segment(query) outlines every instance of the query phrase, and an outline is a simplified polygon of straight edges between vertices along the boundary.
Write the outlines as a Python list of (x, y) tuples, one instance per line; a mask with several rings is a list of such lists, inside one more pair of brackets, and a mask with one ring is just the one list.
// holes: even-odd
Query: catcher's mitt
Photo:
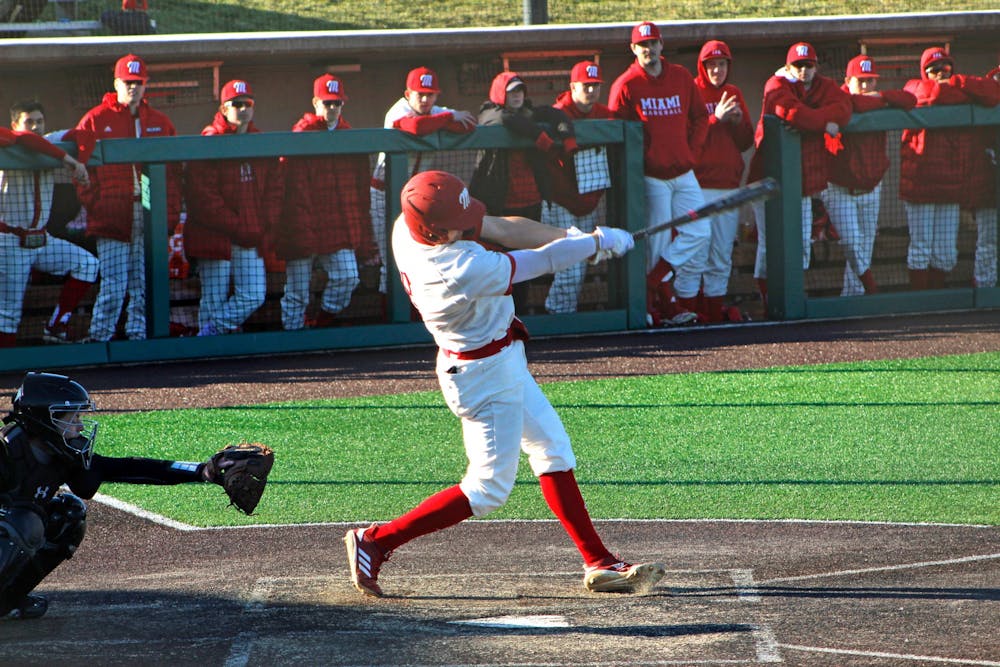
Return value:
[(230, 499), (230, 503), (249, 515), (254, 511), (264, 491), (267, 479), (274, 462), (274, 453), (271, 448), (260, 443), (240, 443), (235, 445), (228, 445), (216, 453), (206, 462), (204, 473), (207, 480), (221, 485)]

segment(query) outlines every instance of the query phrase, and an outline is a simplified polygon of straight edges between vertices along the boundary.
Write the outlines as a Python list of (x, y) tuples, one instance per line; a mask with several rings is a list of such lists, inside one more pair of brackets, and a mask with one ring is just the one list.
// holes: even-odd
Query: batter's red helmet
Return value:
[(401, 193), (401, 205), (404, 218), (411, 235), (416, 241), (429, 245), (434, 245), (446, 240), (450, 230), (474, 231), (480, 227), (486, 210), (484, 204), (470, 195), (466, 186), (460, 179), (449, 173), (441, 171), (425, 171), (413, 176), (404, 187)]

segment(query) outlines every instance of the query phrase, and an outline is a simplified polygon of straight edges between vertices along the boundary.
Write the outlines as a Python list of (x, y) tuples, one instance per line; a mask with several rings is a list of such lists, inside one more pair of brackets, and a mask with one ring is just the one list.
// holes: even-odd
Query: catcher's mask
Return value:
[(413, 176), (404, 187), (401, 193), (401, 205), (404, 219), (412, 237), (421, 244), (434, 245), (447, 241), (449, 230), (460, 230), (467, 233), (462, 237), (477, 236), (486, 210), (483, 202), (471, 197), (465, 184), (454, 175), (441, 171), (426, 171)]
[(97, 432), (97, 420), (82, 418), (82, 414), (95, 412), (95, 406), (88, 393), (79, 383), (65, 376), (39, 372), (28, 372), (13, 399), (13, 417), (28, 433), (41, 439), (53, 453), (65, 459), (82, 464), (85, 469), (89, 469)]

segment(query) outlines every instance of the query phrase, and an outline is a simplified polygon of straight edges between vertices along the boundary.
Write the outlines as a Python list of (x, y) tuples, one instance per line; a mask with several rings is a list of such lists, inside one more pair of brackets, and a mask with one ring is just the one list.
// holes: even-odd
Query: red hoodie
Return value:
[[(87, 211), (87, 234), (127, 242), (131, 240), (134, 201), (138, 195), (138, 185), (143, 165), (111, 164), (90, 169), (90, 186), (78, 188), (79, 199)], [(137, 118), (133, 118), (127, 106), (118, 103), (116, 93), (106, 93), (101, 103), (86, 113), (78, 123), (76, 129), (92, 132), (98, 140), (114, 138), (136, 138), (137, 134), (142, 137), (176, 136), (176, 130), (167, 116), (151, 107), (145, 99), (139, 103)], [(180, 214), (181, 164), (171, 164), (168, 170), (168, 223), (170, 230), (176, 226)]]
[(765, 85), (761, 117), (754, 132), (757, 150), (751, 160), (748, 182), (754, 182), (764, 177), (764, 152), (761, 147), (764, 140), (764, 115), (776, 115), (792, 128), (801, 132), (802, 178), (802, 197), (810, 196), (818, 193), (826, 188), (830, 169), (831, 155), (825, 148), (825, 126), (829, 121), (843, 127), (849, 122), (851, 114), (850, 96), (842, 91), (832, 79), (816, 74), (808, 91), (801, 82), (792, 80), (779, 70), (779, 74), (772, 76)]
[[(247, 248), (258, 248), (262, 257), (268, 246), (267, 234), (279, 219), (283, 194), (280, 164), (277, 158), (253, 158), (229, 160), (201, 160), (188, 162), (187, 195), (188, 215), (184, 230), (185, 251), (188, 256), (209, 259), (230, 260), (232, 243)], [(202, 136), (235, 134), (236, 128), (228, 123), (224, 115), (216, 113), (212, 123), (203, 129)], [(258, 132), (252, 122), (247, 132)]]
[[(338, 154), (291, 158), (284, 160), (286, 185), (282, 223), (275, 231), (276, 253), (282, 259), (303, 258), (318, 254), (326, 254), (345, 249), (362, 249), (371, 253), (374, 243), (370, 214), (369, 173), (368, 156)], [(293, 127), (294, 132), (329, 132), (325, 119), (307, 112)], [(333, 132), (351, 129), (349, 124), (342, 116)]]
[[(710, 82), (703, 61), (712, 58), (724, 57), (732, 63), (731, 51), (723, 41), (711, 40), (702, 47), (697, 64), (698, 74), (694, 80), (704, 101), (709, 122), (707, 136), (695, 174), (701, 187), (712, 189), (730, 189), (739, 187), (746, 167), (742, 153), (752, 147), (754, 142), (754, 130), (746, 104), (739, 88), (727, 82), (717, 88)], [(736, 97), (743, 116), (739, 123), (722, 122), (715, 115), (715, 109), (724, 94)]]
[[(837, 184), (858, 194), (871, 191), (879, 184), (889, 166), (889, 159), (886, 150), (886, 133), (882, 131), (856, 133), (844, 133), (843, 138), (844, 149), (831, 159), (830, 182)], [(851, 95), (852, 112), (859, 113), (890, 107), (908, 110), (915, 106), (917, 100), (911, 93), (901, 90), (879, 91), (879, 95), (850, 94), (848, 86), (844, 84), (841, 89)]]
[[(937, 128), (933, 129), (905, 129), (902, 136), (899, 197), (913, 203), (955, 203), (969, 206), (974, 198), (969, 181), (974, 163), (979, 165), (978, 154), (984, 150), (976, 129), (956, 128)], [(929, 78), (924, 70), (930, 60), (941, 57), (940, 48), (926, 49), (921, 59), (921, 79), (910, 80), (903, 88), (916, 96), (918, 106), (974, 104), (990, 107), (1000, 104), (1000, 83), (984, 77), (953, 74), (945, 85), (941, 85)]]
[(662, 71), (658, 77), (651, 77), (636, 61), (612, 84), (608, 107), (620, 119), (644, 122), (644, 170), (646, 175), (661, 179), (672, 179), (693, 169), (698, 163), (708, 130), (708, 116), (699, 91), (688, 71), (683, 66), (671, 64), (661, 57)]
[[(970, 199), (969, 206), (974, 209), (997, 208), (997, 187), (996, 183), (997, 169), (996, 163), (998, 147), (998, 131), (996, 127), (979, 127), (975, 131), (969, 182)], [(986, 74), (987, 79), (995, 80), (996, 75), (1000, 73), (1000, 67), (996, 67)], [(986, 151), (991, 150), (992, 154)]]
[[(548, 165), (551, 176), (551, 199), (577, 217), (590, 214), (598, 205), (605, 190), (598, 190), (579, 195), (573, 157), (563, 152), (548, 153)], [(588, 114), (580, 111), (572, 99), (571, 91), (563, 91), (552, 106), (563, 111), (573, 120), (613, 119), (613, 115), (609, 108), (597, 102)]]

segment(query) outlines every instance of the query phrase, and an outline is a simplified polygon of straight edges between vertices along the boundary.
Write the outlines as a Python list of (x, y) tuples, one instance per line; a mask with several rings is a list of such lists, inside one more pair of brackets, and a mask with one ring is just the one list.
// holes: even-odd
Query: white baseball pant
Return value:
[[(710, 220), (711, 234), (706, 270), (703, 275), (703, 290), (706, 297), (726, 296), (731, 273), (733, 249), (739, 225), (739, 208), (712, 215)], [(722, 189), (703, 189), (704, 197), (707, 202), (729, 195), (734, 190)]]
[(387, 258), (386, 213), (386, 196), (384, 191), (376, 188), (370, 188), (370, 212), (374, 235), (382, 262), (380, 269), (379, 285), (378, 290), (383, 294), (387, 292), (387, 274), (386, 266)]
[(977, 240), (974, 265), (974, 285), (978, 287), (995, 287), (997, 282), (997, 208), (980, 209), (975, 212), (975, 219), (977, 226)]
[(94, 303), (89, 335), (94, 341), (108, 341), (113, 337), (126, 295), (130, 298), (127, 307), (126, 334), (129, 340), (142, 340), (146, 338), (146, 316), (145, 259), (143, 211), (141, 200), (134, 204), (131, 242), (126, 242), (105, 238), (97, 238), (96, 248), (100, 267), (100, 282), (97, 296)]
[[(586, 262), (581, 262), (555, 273), (545, 303), (545, 308), (550, 313), (573, 313), (577, 311), (579, 295), (586, 273)], [(562, 229), (568, 229), (574, 226), (584, 233), (592, 233), (597, 223), (599, 208), (584, 216), (576, 216), (563, 207), (552, 202), (543, 203), (541, 222)]]
[[(762, 200), (752, 204), (756, 221), (758, 241), (754, 272), (754, 278), (767, 279), (766, 244), (766, 231), (765, 204)], [(801, 201), (803, 264), (803, 271), (809, 268), (811, 248), (812, 218), (812, 210), (811, 197), (803, 197)]]
[(354, 249), (342, 249), (336, 252), (286, 261), (286, 281), (281, 304), (282, 325), (285, 330), (295, 330), (303, 328), (305, 315), (310, 298), (310, 284), (315, 260), (326, 274), (327, 280), (322, 297), (322, 309), (329, 313), (339, 313), (349, 305), (353, 292), (360, 283), (358, 268)]
[[(264, 261), (255, 248), (246, 248), (233, 244), (231, 251), (231, 260), (199, 259), (199, 272), (201, 283), (201, 297), (199, 307), (199, 328), (211, 327), (220, 333), (230, 333), (236, 331), (254, 311), (263, 304), (266, 296), (266, 274)], [(233, 292), (230, 296), (230, 284)]]
[(98, 259), (83, 248), (65, 240), (46, 234), (46, 244), (40, 248), (30, 249), (21, 247), (19, 238), (14, 234), (0, 233), (0, 333), (16, 334), (22, 315), (25, 292), (32, 269), (58, 276), (68, 275), (84, 282), (94, 282), (98, 274)]
[(910, 240), (907, 258), (907, 268), (918, 270), (932, 268), (949, 272), (957, 265), (958, 255), (957, 241), (960, 215), (959, 204), (921, 204), (905, 202)]
[(574, 469), (577, 465), (569, 437), (557, 414), (528, 370), (523, 341), (515, 341), (495, 355), (480, 360), (457, 360), (438, 352), (436, 371), (443, 395), (449, 408), (461, 420), (468, 467), (460, 485), (475, 516), (483, 516), (503, 505), (514, 486), (521, 451), (525, 452), (535, 476)]
[(842, 291), (840, 296), (858, 296), (866, 293), (858, 277), (870, 269), (880, 208), (881, 183), (877, 185), (872, 191), (860, 194), (851, 194), (850, 190), (839, 185), (831, 183), (821, 196), (834, 227), (839, 235), (846, 261)]
[[(647, 237), (647, 274), (656, 265), (661, 257), (671, 264), (675, 273), (673, 288), (677, 298), (694, 298), (701, 289), (701, 280), (707, 263), (711, 233), (711, 224), (706, 218), (676, 228), (677, 235), (674, 239), (672, 231), (666, 231)], [(692, 170), (670, 180), (644, 177), (647, 206), (647, 222), (650, 226), (671, 220), (703, 206), (705, 202), (702, 190)]]

